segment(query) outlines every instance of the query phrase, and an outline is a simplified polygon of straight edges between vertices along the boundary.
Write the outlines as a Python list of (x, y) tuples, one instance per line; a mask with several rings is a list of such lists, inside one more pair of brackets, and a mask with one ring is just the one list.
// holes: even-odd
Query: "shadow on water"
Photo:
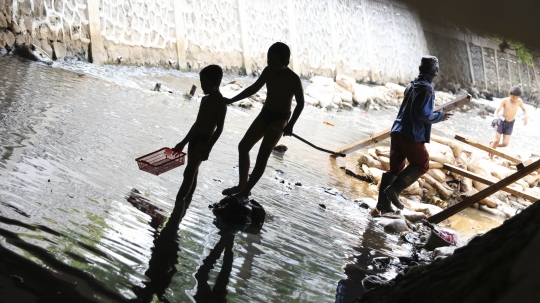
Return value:
[[(168, 221), (159, 233), (156, 231), (157, 237), (155, 238), (148, 269), (145, 273), (149, 281), (144, 282), (144, 287), (135, 286), (132, 291), (137, 295), (137, 299), (132, 299), (131, 302), (151, 302), (155, 293), (160, 301), (167, 302), (171, 302), (165, 296), (165, 292), (177, 271), (176, 266), (178, 262), (178, 254), (180, 250), (178, 232), (180, 224), (182, 220), (184, 207), (175, 207)], [(138, 209), (151, 216), (152, 220), (148, 223), (157, 230), (163, 223), (164, 217), (156, 213), (156, 207), (152, 206), (146, 198), (135, 195), (133, 190), (127, 200)], [(188, 209), (189, 204), (184, 208)]]
[[(212, 223), (218, 228), (220, 237), (200, 266), (194, 274), (197, 284), (193, 299), (199, 303), (212, 302), (216, 303), (227, 302), (227, 287), (233, 266), (234, 253), (233, 248), (235, 237), (240, 231), (260, 239), (259, 235), (264, 223), (253, 222), (248, 225), (224, 220), (216, 217)], [(149, 281), (144, 282), (144, 287), (134, 286), (133, 291), (137, 297), (129, 302), (153, 302), (154, 293), (161, 302), (175, 302), (174, 298), (167, 298), (166, 291), (177, 272), (176, 267), (181, 249), (178, 232), (180, 225), (185, 214), (184, 210), (188, 211), (191, 200), (181, 207), (176, 206), (165, 225), (156, 235), (148, 268), (145, 274)], [(158, 213), (160, 209), (152, 205), (149, 200), (141, 196), (137, 189), (132, 189), (130, 195), (126, 197), (127, 201), (137, 208), (151, 217), (149, 225), (157, 230), (164, 224), (164, 216)], [(210, 273), (223, 253), (223, 260), (220, 270), (213, 287), (210, 284)], [(245, 256), (243, 268), (245, 272), (250, 273), (254, 255), (253, 251), (249, 251)]]
[[(31, 256), (24, 257), (0, 245), (0, 293), (1, 302), (94, 302), (97, 297), (102, 301), (125, 302), (124, 298), (87, 273), (77, 268), (68, 265), (58, 260), (53, 254), (38, 246), (24, 240), (16, 233), (0, 228), (0, 236), (4, 237), (7, 243), (28, 252)], [(15, 220), (0, 216), (0, 222), (7, 225), (23, 227), (29, 230), (40, 230), (57, 236), (66, 237), (46, 227), (37, 225), (31, 225)], [(84, 262), (90, 262), (83, 257), (72, 254)], [(38, 259), (41, 265), (34, 262), (34, 258)]]
[(362, 280), (367, 276), (385, 272), (386, 270), (373, 266), (375, 258), (386, 257), (390, 255), (381, 251), (385, 246), (386, 235), (375, 222), (370, 221), (367, 225), (362, 237), (361, 243), (353, 248), (355, 252), (350, 262), (344, 267), (344, 271), (347, 277), (346, 279), (341, 279), (338, 283), (336, 290), (336, 294), (335, 303), (348, 303), (364, 294), (366, 291), (362, 285)]

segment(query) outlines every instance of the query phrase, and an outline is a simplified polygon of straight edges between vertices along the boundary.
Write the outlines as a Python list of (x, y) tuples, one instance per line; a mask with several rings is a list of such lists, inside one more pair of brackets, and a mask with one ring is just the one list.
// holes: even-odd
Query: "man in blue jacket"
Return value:
[[(416, 181), (419, 177), (427, 172), (429, 168), (429, 155), (424, 144), (430, 142), (431, 125), (448, 119), (452, 114), (441, 111), (433, 112), (435, 95), (432, 82), (439, 69), (438, 59), (433, 56), (424, 56), (419, 67), (420, 74), (405, 88), (404, 98), (391, 130), (390, 170), (383, 174), (380, 186), (377, 208), (381, 213), (392, 212), (391, 203), (401, 210), (405, 207), (399, 200), (399, 194)], [(406, 158), (410, 164), (405, 168)]]

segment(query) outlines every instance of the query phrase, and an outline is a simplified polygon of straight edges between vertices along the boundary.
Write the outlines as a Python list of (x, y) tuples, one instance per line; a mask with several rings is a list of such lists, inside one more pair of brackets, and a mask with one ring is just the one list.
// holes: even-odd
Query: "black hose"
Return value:
[(343, 153), (339, 153), (329, 150), (316, 146), (308, 141), (293, 133), (292, 136), (293, 136), (303, 142), (316, 149), (324, 152), (329, 153), (335, 156), (343, 157), (347, 156)]

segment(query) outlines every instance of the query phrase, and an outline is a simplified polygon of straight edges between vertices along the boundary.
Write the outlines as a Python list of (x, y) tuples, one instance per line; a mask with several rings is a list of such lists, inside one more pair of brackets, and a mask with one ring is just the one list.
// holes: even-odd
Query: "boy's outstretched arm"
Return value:
[(191, 138), (193, 134), (193, 129), (195, 125), (195, 123), (194, 123), (187, 134), (186, 135), (184, 139), (176, 145), (173, 149), (175, 153), (173, 154), (177, 154), (181, 152), (182, 152), (186, 144), (188, 144), (188, 143)]
[(225, 104), (230, 104), (234, 102), (238, 101), (253, 95), (256, 93), (265, 85), (268, 71), (266, 70), (269, 68), (265, 68), (258, 79), (250, 86), (234, 97), (230, 99), (228, 99), (224, 98), (225, 102)]
[(216, 128), (210, 140), (207, 145), (202, 152), (202, 161), (206, 161), (208, 159), (209, 155), (210, 152), (222, 133), (226, 115), (227, 109), (226, 105), (222, 105), (219, 113), (217, 118), (218, 120), (216, 126)]
[(304, 107), (304, 96), (302, 86), (300, 79), (301, 78), (296, 78), (297, 83), (295, 84), (294, 95), (297, 103), (292, 116), (283, 130), (285, 136), (291, 136), (293, 132), (293, 128), (301, 113)]

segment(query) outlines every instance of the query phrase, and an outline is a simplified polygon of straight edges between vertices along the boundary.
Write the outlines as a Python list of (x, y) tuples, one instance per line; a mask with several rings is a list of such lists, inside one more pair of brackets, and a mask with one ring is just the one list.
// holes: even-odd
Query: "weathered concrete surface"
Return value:
[(66, 57), (73, 58), (84, 61), (88, 61), (88, 46), (90, 42), (90, 38), (88, 28), (88, 17), (86, 0), (80, 0), (68, 1), (66, 0), (58, 1), (13, 0), (15, 1), (7, 1), (12, 7), (12, 21), (9, 29), (15, 36), (17, 48), (24, 44), (32, 43), (46, 51), (51, 57), (62, 59)]
[(380, 303), (389, 302), (438, 302), (442, 303), (469, 302), (535, 302), (540, 296), (540, 282), (537, 278), (540, 267), (538, 256), (540, 245), (540, 203), (535, 203), (521, 213), (506, 221), (499, 227), (495, 228), (482, 236), (478, 236), (472, 239), (469, 244), (456, 250), (452, 256), (424, 267), (411, 270), (404, 276), (396, 278), (393, 286), (382, 287), (366, 293), (359, 299), (354, 301), (359, 303), (376, 302)]
[(419, 57), (429, 53), (439, 57), (441, 70), (434, 84), (437, 89), (456, 93), (461, 89), (470, 90), (473, 85), (480, 91), (486, 88), (497, 96), (506, 96), (510, 86), (521, 84), (525, 92), (524, 100), (531, 97), (538, 85), (539, 68), (534, 69), (516, 61), (514, 50), (499, 51), (499, 43), (450, 26), (421, 19), (417, 12), (400, 2), (389, 0), (320, 0), (307, 2), (299, 0), (261, 0), (256, 2), (241, 0), (188, 0), (184, 1), (164, 0), (118, 1), (105, 0), (0, 0), (0, 47), (8, 49), (30, 43), (42, 48), (50, 57), (61, 60), (68, 58), (110, 64), (149, 65), (198, 71), (209, 64), (219, 64), (226, 72), (243, 74), (247, 72), (257, 75), (265, 68), (267, 48), (276, 41), (286, 42), (292, 50), (290, 66), (304, 78), (320, 75), (334, 77), (339, 74), (345, 74), (360, 82), (382, 84), (390, 82), (404, 85), (417, 76)]

